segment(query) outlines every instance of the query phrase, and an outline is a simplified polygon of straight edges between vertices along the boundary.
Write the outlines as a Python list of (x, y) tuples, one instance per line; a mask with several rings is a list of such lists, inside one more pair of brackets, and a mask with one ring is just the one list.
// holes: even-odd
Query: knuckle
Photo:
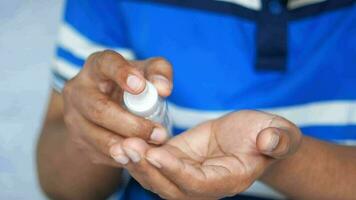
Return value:
[(104, 59), (109, 59), (109, 60), (114, 58), (117, 57), (118, 53), (112, 50), (108, 49), (107, 49), (103, 51), (102, 52), (101, 56), (102, 55)]
[(101, 52), (100, 56), (98, 56), (97, 61), (99, 64), (105, 66), (112, 65), (112, 63), (114, 63), (120, 56), (119, 54), (112, 50), (103, 50), (105, 51)]
[(151, 61), (151, 63), (153, 66), (164, 67), (162, 66), (171, 67), (171, 63), (169, 61), (162, 57), (155, 57), (157, 58), (153, 58)]
[(99, 56), (100, 56), (101, 52), (99, 51), (92, 53), (88, 56), (87, 61), (87, 62), (91, 62), (89, 61), (93, 60)]

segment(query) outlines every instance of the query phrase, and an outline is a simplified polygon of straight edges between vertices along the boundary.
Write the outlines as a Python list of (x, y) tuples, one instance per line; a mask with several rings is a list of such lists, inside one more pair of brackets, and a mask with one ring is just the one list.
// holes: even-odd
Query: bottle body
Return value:
[(170, 136), (172, 136), (172, 120), (170, 115), (169, 114), (168, 106), (167, 101), (161, 98), (159, 98), (158, 101), (157, 110), (150, 115), (146, 117), (145, 118), (157, 123), (161, 124), (166, 129)]
[(152, 83), (146, 81), (146, 87), (141, 93), (137, 94), (131, 94), (127, 92), (124, 92), (123, 99), (124, 104), (128, 111), (136, 115), (143, 117), (161, 125), (166, 128), (167, 132), (172, 136), (172, 121), (168, 112), (168, 108), (167, 101), (159, 96), (157, 90)]

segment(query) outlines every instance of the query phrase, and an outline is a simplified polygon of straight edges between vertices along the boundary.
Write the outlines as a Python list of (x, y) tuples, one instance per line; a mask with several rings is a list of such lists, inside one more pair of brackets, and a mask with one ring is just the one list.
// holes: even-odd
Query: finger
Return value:
[[(77, 92), (72, 94), (72, 98), (76, 107), (83, 116), (88, 120), (100, 126), (110, 130), (115, 133), (124, 137), (139, 137), (149, 141), (154, 125), (152, 122), (148, 120), (134, 115), (130, 113), (111, 100), (108, 96), (97, 91), (89, 88), (82, 87), (77, 90)], [(82, 98), (87, 97), (89, 98)]]
[(146, 78), (154, 84), (157, 89), (160, 96), (166, 97), (170, 95), (173, 87), (173, 72), (171, 64), (166, 60), (162, 58), (153, 58), (145, 61), (146, 65), (145, 70), (145, 74)]
[(295, 151), (296, 150), (292, 148), (296, 146), (294, 145), (290, 145), (295, 142), (291, 136), (291, 134), (285, 129), (277, 128), (273, 127), (269, 127), (269, 128), (264, 129), (258, 134), (257, 139), (257, 147), (259, 151), (263, 154), (271, 157), (277, 159), (281, 159), (287, 157)]
[(110, 154), (113, 159), (118, 163), (123, 166), (129, 163), (129, 159), (125, 153), (122, 148), (122, 143), (117, 143), (113, 145), (112, 145), (110, 149)]
[[(103, 51), (95, 53), (89, 57), (87, 62), (86, 62), (85, 66), (90, 66), (89, 74), (93, 79), (99, 83), (105, 82), (105, 81), (109, 80), (113, 81), (117, 84), (123, 89), (131, 93), (136, 94), (142, 91), (145, 87), (145, 80), (142, 74), (138, 69), (134, 67), (122, 56), (118, 53), (114, 51), (108, 50)], [(104, 88), (106, 86), (100, 86)]]
[(75, 132), (81, 136), (85, 141), (93, 146), (96, 150), (100, 152), (104, 155), (108, 157), (110, 157), (109, 150), (112, 145), (116, 143), (118, 143), (122, 141), (122, 137), (119, 136), (109, 131), (98, 126), (96, 126), (88, 121), (78, 113), (74, 111), (71, 115), (66, 115), (65, 120), (67, 126), (69, 130)]
[(122, 141), (121, 137), (106, 130), (91, 124), (78, 114), (72, 114), (65, 117), (66, 125), (68, 129), (71, 133), (76, 135), (73, 140), (74, 143), (83, 151), (88, 154), (91, 159), (92, 163), (99, 163), (108, 165), (116, 167), (122, 167), (118, 163), (113, 160), (108, 153), (111, 145), (118, 143)]
[(130, 158), (131, 162), (124, 166), (128, 169), (131, 176), (132, 176), (145, 188), (152, 191), (160, 196), (165, 199), (183, 199), (183, 193), (172, 183), (166, 178), (153, 166), (147, 162), (144, 158), (147, 151), (150, 147), (146, 142), (139, 138), (127, 138), (123, 143), (123, 148), (126, 154)]

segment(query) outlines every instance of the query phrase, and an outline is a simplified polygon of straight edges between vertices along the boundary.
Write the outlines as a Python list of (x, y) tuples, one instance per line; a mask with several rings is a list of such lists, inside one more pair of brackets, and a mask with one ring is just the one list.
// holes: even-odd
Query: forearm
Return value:
[(289, 197), (293, 199), (355, 199), (354, 192), (356, 185), (356, 148), (337, 145), (316, 140), (309, 137), (304, 137), (303, 141), (300, 148), (296, 154), (285, 160), (279, 161), (270, 167), (268, 171), (263, 175), (262, 180), (263, 181)]
[(39, 180), (42, 188), (47, 195), (53, 199), (104, 199), (115, 191), (120, 184), (121, 176), (121, 170), (116, 168), (108, 167), (101, 165), (92, 164), (89, 159), (78, 150), (72, 142), (67, 137), (67, 132), (62, 118), (61, 107), (61, 98), (58, 98), (58, 94), (54, 94), (50, 104), (60, 104), (58, 105), (50, 105), (41, 135), (38, 142), (37, 153), (37, 163)]

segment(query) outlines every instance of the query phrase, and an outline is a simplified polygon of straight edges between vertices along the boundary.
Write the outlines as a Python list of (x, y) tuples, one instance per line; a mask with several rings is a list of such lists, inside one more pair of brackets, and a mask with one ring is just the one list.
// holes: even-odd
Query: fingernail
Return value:
[(143, 84), (144, 84), (143, 80), (140, 79), (140, 78), (135, 75), (129, 75), (126, 82), (130, 89), (134, 91), (137, 91), (141, 89)]
[(126, 165), (129, 161), (129, 160), (126, 156), (122, 155), (116, 155), (118, 156), (113, 156), (114, 160), (119, 163), (123, 165)]
[[(119, 143), (115, 144), (112, 143), (112, 144), (109, 151), (112, 157), (116, 157), (115, 156), (124, 154), (124, 153), (120, 144)], [(110, 141), (110, 143), (112, 142), (114, 141)]]
[(158, 168), (161, 168), (162, 166), (160, 163), (153, 159), (148, 157), (146, 157), (147, 161), (150, 163), (154, 166)]
[(129, 161), (129, 159), (124, 155), (124, 151), (122, 149), (120, 144), (115, 144), (111, 146), (110, 150), (110, 154), (113, 159), (117, 162), (123, 165), (127, 164)]
[(156, 143), (162, 143), (167, 138), (167, 134), (165, 130), (162, 128), (154, 128), (150, 137), (151, 142)]
[(151, 81), (156, 85), (157, 85), (170, 89), (171, 85), (168, 79), (165, 77), (161, 75), (154, 75), (151, 77)]
[(279, 133), (273, 133), (270, 135), (270, 139), (266, 150), (270, 152), (272, 152), (278, 145), (280, 138)]
[(131, 160), (135, 163), (139, 162), (141, 159), (141, 157), (138, 152), (137, 152), (131, 149), (125, 148), (124, 147), (124, 151), (125, 151), (127, 155), (130, 159)]

